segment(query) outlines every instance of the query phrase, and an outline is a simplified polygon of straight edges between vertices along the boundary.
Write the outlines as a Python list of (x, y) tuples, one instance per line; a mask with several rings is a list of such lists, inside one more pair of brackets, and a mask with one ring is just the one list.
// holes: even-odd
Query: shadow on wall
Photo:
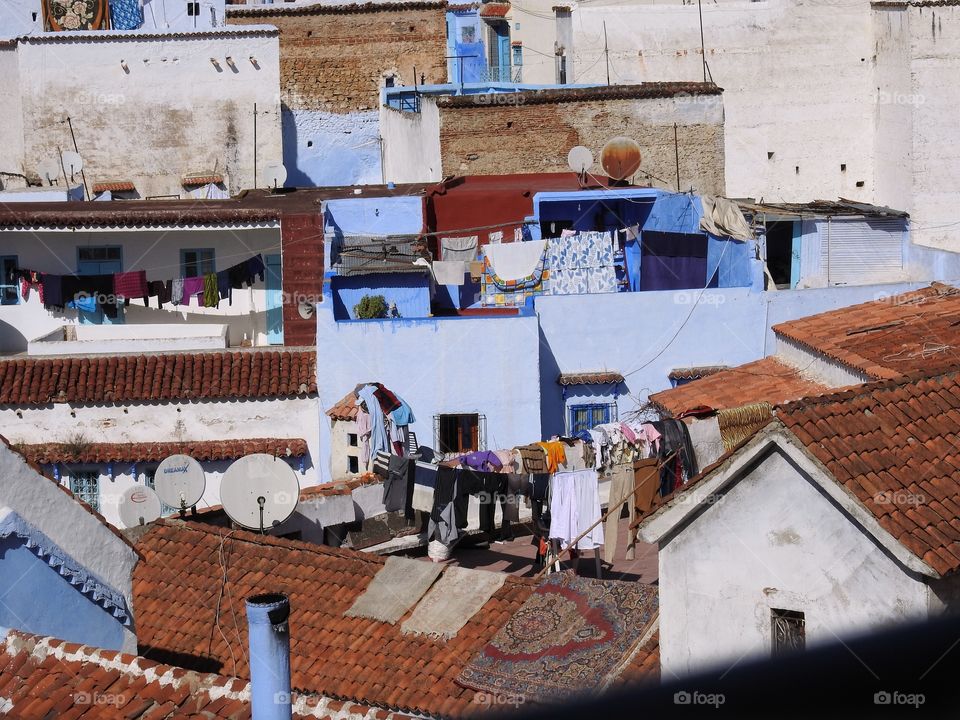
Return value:
[(13, 326), (6, 322), (0, 321), (0, 353), (13, 352), (21, 352), (27, 350), (28, 339), (18, 330)]
[(545, 337), (542, 328), (539, 328), (540, 364), (541, 426), (543, 438), (547, 438), (564, 433), (564, 414), (565, 410), (561, 387), (557, 382), (560, 371), (556, 358)]
[(344, 186), (382, 183), (382, 175), (378, 110), (345, 114), (311, 110), (292, 110), (282, 105), (281, 120), (283, 144), (283, 161), (288, 173), (285, 187)]

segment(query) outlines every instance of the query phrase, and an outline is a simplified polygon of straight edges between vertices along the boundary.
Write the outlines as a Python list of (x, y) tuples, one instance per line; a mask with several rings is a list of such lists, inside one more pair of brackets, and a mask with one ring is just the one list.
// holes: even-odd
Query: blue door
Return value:
[(265, 256), (266, 276), (267, 331), (268, 344), (283, 344), (283, 302), (281, 254), (273, 254)]
[(509, 25), (505, 22), (498, 23), (496, 28), (498, 45), (499, 69), (499, 78), (501, 82), (512, 82), (510, 64), (510, 59), (511, 55), (510, 42)]
[[(85, 246), (78, 248), (78, 275), (93, 275), (110, 274), (122, 272), (122, 251), (120, 246)], [(115, 318), (108, 318), (99, 307), (93, 311), (78, 310), (78, 316), (80, 324), (124, 324), (124, 310), (121, 304)]]

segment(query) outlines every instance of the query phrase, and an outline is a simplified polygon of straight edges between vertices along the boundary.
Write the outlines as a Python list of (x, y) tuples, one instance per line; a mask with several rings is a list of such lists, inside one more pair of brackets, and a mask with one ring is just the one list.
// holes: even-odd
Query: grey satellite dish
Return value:
[(38, 171), (42, 179), (46, 181), (49, 185), (53, 185), (54, 181), (59, 179), (62, 171), (59, 160), (55, 158), (49, 158), (42, 161), (38, 164)]
[(67, 173), (72, 176), (81, 172), (83, 168), (83, 161), (81, 157), (78, 153), (71, 151), (67, 151), (62, 153), (63, 166)]
[(146, 524), (155, 520), (161, 516), (161, 502), (156, 492), (148, 486), (137, 485), (124, 492), (118, 508), (121, 522), (128, 528)]
[(262, 184), (272, 189), (283, 187), (288, 175), (287, 170), (282, 163), (269, 163), (264, 168), (261, 174)]
[(306, 300), (301, 300), (298, 305), (298, 311), (301, 318), (309, 320), (315, 316), (316, 308), (314, 304)]
[(161, 462), (155, 473), (155, 489), (163, 503), (184, 512), (187, 508), (195, 506), (202, 498), (205, 488), (205, 474), (198, 462), (189, 456), (179, 454), (170, 456)]
[(580, 174), (587, 172), (594, 165), (594, 159), (591, 151), (586, 146), (575, 146), (569, 152), (567, 157), (568, 165), (573, 172)]
[(296, 473), (285, 461), (268, 454), (260, 453), (246, 456), (234, 462), (222, 476), (220, 490), (221, 502), (227, 515), (239, 526), (260, 531), (280, 524), (290, 517), (297, 506), (300, 489)]

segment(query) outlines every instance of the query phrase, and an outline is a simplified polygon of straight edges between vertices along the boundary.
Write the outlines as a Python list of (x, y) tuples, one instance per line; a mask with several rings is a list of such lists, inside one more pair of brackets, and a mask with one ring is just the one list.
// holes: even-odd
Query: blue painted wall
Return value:
[(284, 163), (288, 170), (287, 187), (335, 186), (377, 184), (382, 183), (382, 172), (379, 133), (379, 114), (376, 110), (343, 114), (309, 110), (292, 110), (283, 108), (281, 117)]
[(334, 314), (335, 320), (357, 320), (353, 307), (366, 295), (383, 295), (388, 306), (394, 302), (401, 318), (425, 318), (431, 315), (430, 295), (431, 279), (428, 272), (413, 273), (371, 274), (352, 276), (335, 276), (331, 278)]
[(123, 641), (123, 626), (115, 617), (86, 597), (25, 545), (22, 539), (14, 535), (0, 539), (0, 578), (4, 579), (0, 589), (0, 626), (14, 628), (41, 635), (50, 635), (70, 641), (120, 651)]
[(349, 235), (394, 235), (417, 234), (423, 230), (423, 199), (418, 196), (372, 197), (355, 196), (351, 198), (331, 200), (324, 202), (324, 218), (327, 231), (339, 238)]

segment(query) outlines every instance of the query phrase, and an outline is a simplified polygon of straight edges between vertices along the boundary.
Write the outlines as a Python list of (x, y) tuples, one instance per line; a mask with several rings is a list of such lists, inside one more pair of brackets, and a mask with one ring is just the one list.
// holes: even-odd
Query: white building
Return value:
[[(4, 131), (0, 152), (0, 182), (5, 187), (20, 187), (25, 183), (60, 186), (85, 185), (88, 200), (100, 189), (110, 189), (126, 197), (181, 197), (196, 193), (198, 186), (212, 184), (229, 193), (262, 185), (263, 168), (282, 159), (279, 93), (279, 47), (277, 30), (269, 25), (232, 28), (34, 33), (0, 43), (0, 126)], [(82, 158), (82, 169), (71, 163), (74, 150)]]
[[(225, 25), (225, 0), (141, 0), (142, 28), (164, 31), (170, 30), (181, 31), (207, 29)], [(0, 36), (12, 36), (31, 33), (39, 33), (45, 30), (43, 18), (42, 0), (4, 0), (0, 10)], [(112, 24), (108, 18), (108, 23), (112, 30)]]
[[(955, 443), (958, 378), (955, 372), (938, 376), (884, 381), (784, 406), (767, 427), (691, 481), (641, 524), (640, 537), (659, 546), (660, 642), (663, 674), (669, 678), (800, 647), (824, 644), (900, 622), (927, 618), (956, 605), (960, 547), (951, 524), (960, 495), (955, 468), (943, 449)], [(922, 405), (943, 410), (935, 417), (911, 410)]]

